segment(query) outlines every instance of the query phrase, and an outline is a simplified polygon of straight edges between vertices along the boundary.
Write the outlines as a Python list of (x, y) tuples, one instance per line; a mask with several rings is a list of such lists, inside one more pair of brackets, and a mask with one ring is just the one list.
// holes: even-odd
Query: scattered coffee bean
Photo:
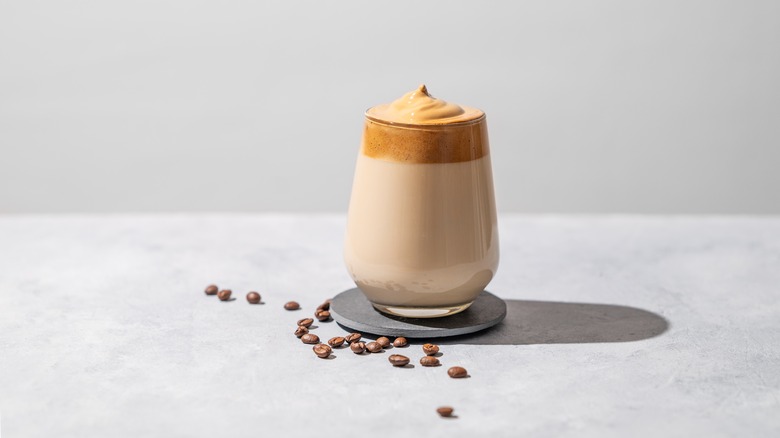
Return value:
[(328, 344), (332, 347), (337, 348), (342, 346), (345, 342), (345, 338), (343, 337), (332, 337), (328, 342)]
[(383, 351), (382, 347), (379, 343), (375, 342), (370, 342), (366, 344), (366, 348), (369, 352), (373, 353), (377, 353)]
[(438, 346), (433, 344), (427, 343), (422, 346), (423, 352), (427, 355), (432, 356), (438, 353), (439, 352), (439, 348)]
[(331, 301), (333, 301), (331, 299), (327, 299), (326, 301), (321, 304), (317, 307), (317, 310), (330, 310)]
[(389, 338), (385, 337), (380, 337), (375, 341), (383, 348), (388, 348), (391, 344)]
[(422, 366), (429, 367), (433, 367), (441, 365), (439, 359), (433, 356), (424, 356), (420, 359), (420, 363)]
[(409, 364), (410, 360), (408, 357), (402, 355), (395, 354), (391, 355), (390, 355), (388, 359), (391, 364), (396, 367), (402, 367), (408, 364)]
[(233, 292), (229, 289), (225, 289), (218, 292), (217, 296), (221, 301), (225, 301), (229, 300), (232, 293)]
[(453, 413), (454, 409), (453, 408), (448, 406), (443, 406), (445, 407), (441, 407), (437, 408), (437, 413), (442, 417), (451, 417)]
[(311, 318), (304, 318), (300, 320), (297, 323), (298, 326), (302, 326), (308, 328), (313, 324), (313, 319)]
[(406, 338), (404, 337), (397, 337), (393, 342), (393, 346), (396, 347), (406, 347), (408, 344), (408, 342)]
[(290, 301), (290, 302), (285, 303), (284, 308), (291, 311), (300, 309), (300, 304), (294, 301)]
[(217, 295), (217, 294), (219, 290), (217, 286), (212, 284), (212, 285), (207, 286), (207, 287), (204, 292), (205, 292), (206, 295)]
[(319, 336), (309, 333), (302, 335), (301, 340), (303, 343), (308, 344), (318, 344), (320, 341)]
[(466, 369), (462, 367), (458, 366), (455, 366), (448, 369), (448, 375), (452, 378), (463, 378), (468, 376), (468, 373)]
[(360, 340), (362, 336), (360, 333), (355, 332), (350, 334), (345, 337), (346, 342), (350, 344), (360, 341)]
[(308, 328), (304, 326), (298, 326), (295, 332), (296, 337), (300, 338), (304, 335), (308, 334), (309, 332)]
[(328, 321), (331, 317), (330, 312), (326, 310), (322, 310), (315, 312), (315, 317), (319, 320), (317, 321), (323, 322)]
[(350, 349), (356, 354), (360, 354), (364, 353), (366, 349), (366, 345), (364, 342), (356, 341), (357, 342), (352, 342), (350, 345)]
[(252, 291), (254, 292), (249, 292), (246, 297), (247, 301), (251, 304), (256, 304), (260, 303), (261, 299), (261, 295), (259, 293)]
[(325, 344), (318, 344), (313, 347), (314, 354), (315, 353), (318, 357), (322, 358), (326, 358), (330, 356), (332, 352), (332, 351), (331, 347)]

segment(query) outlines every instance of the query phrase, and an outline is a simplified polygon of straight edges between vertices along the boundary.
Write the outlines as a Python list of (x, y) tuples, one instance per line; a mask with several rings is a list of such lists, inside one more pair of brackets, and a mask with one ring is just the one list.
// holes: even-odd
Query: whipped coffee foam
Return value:
[(445, 102), (429, 95), (425, 86), (421, 85), (418, 89), (389, 104), (379, 105), (367, 110), (362, 147), (362, 154), (372, 158), (407, 163), (453, 163), (475, 160), (489, 154), (485, 113), (480, 110)]
[(390, 103), (376, 106), (367, 111), (367, 115), (376, 119), (392, 123), (399, 123), (417, 125), (425, 125), (448, 124), (464, 122), (480, 118), (484, 113), (478, 109), (450, 103), (430, 95), (425, 85), (420, 85), (417, 89), (405, 94), (400, 98)]

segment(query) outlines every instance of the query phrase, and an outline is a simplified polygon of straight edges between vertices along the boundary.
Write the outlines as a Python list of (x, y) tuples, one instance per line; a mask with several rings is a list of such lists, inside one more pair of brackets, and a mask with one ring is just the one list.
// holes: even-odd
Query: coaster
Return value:
[(403, 336), (411, 338), (433, 338), (453, 336), (473, 333), (493, 326), (501, 322), (506, 317), (506, 304), (503, 300), (484, 290), (469, 308), (464, 311), (454, 315), (440, 318), (408, 318), (389, 315), (380, 312), (373, 307), (361, 291), (357, 287), (338, 294), (332, 300), (330, 310), (331, 315), (337, 323), (361, 333), (390, 336)]

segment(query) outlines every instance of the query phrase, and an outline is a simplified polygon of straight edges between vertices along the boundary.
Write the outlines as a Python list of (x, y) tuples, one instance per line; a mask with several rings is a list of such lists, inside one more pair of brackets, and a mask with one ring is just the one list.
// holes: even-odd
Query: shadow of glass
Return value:
[(492, 328), (480, 332), (437, 340), (439, 344), (508, 345), (591, 343), (626, 342), (648, 339), (664, 333), (669, 327), (669, 322), (661, 316), (646, 310), (626, 306), (602, 304), (515, 300), (506, 300), (507, 314), (503, 322)]

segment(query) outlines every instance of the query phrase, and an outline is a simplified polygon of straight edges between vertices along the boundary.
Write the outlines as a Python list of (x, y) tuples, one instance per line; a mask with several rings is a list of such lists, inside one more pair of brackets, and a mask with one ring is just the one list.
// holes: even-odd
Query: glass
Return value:
[(397, 316), (427, 318), (451, 315), (466, 310), (495, 275), (499, 258), (496, 211), (485, 115), (466, 122), (438, 125), (415, 125), (392, 123), (373, 118), (366, 113), (362, 142), (357, 160), (349, 208), (345, 247), (345, 261), (349, 272), (356, 284), (377, 310)]

